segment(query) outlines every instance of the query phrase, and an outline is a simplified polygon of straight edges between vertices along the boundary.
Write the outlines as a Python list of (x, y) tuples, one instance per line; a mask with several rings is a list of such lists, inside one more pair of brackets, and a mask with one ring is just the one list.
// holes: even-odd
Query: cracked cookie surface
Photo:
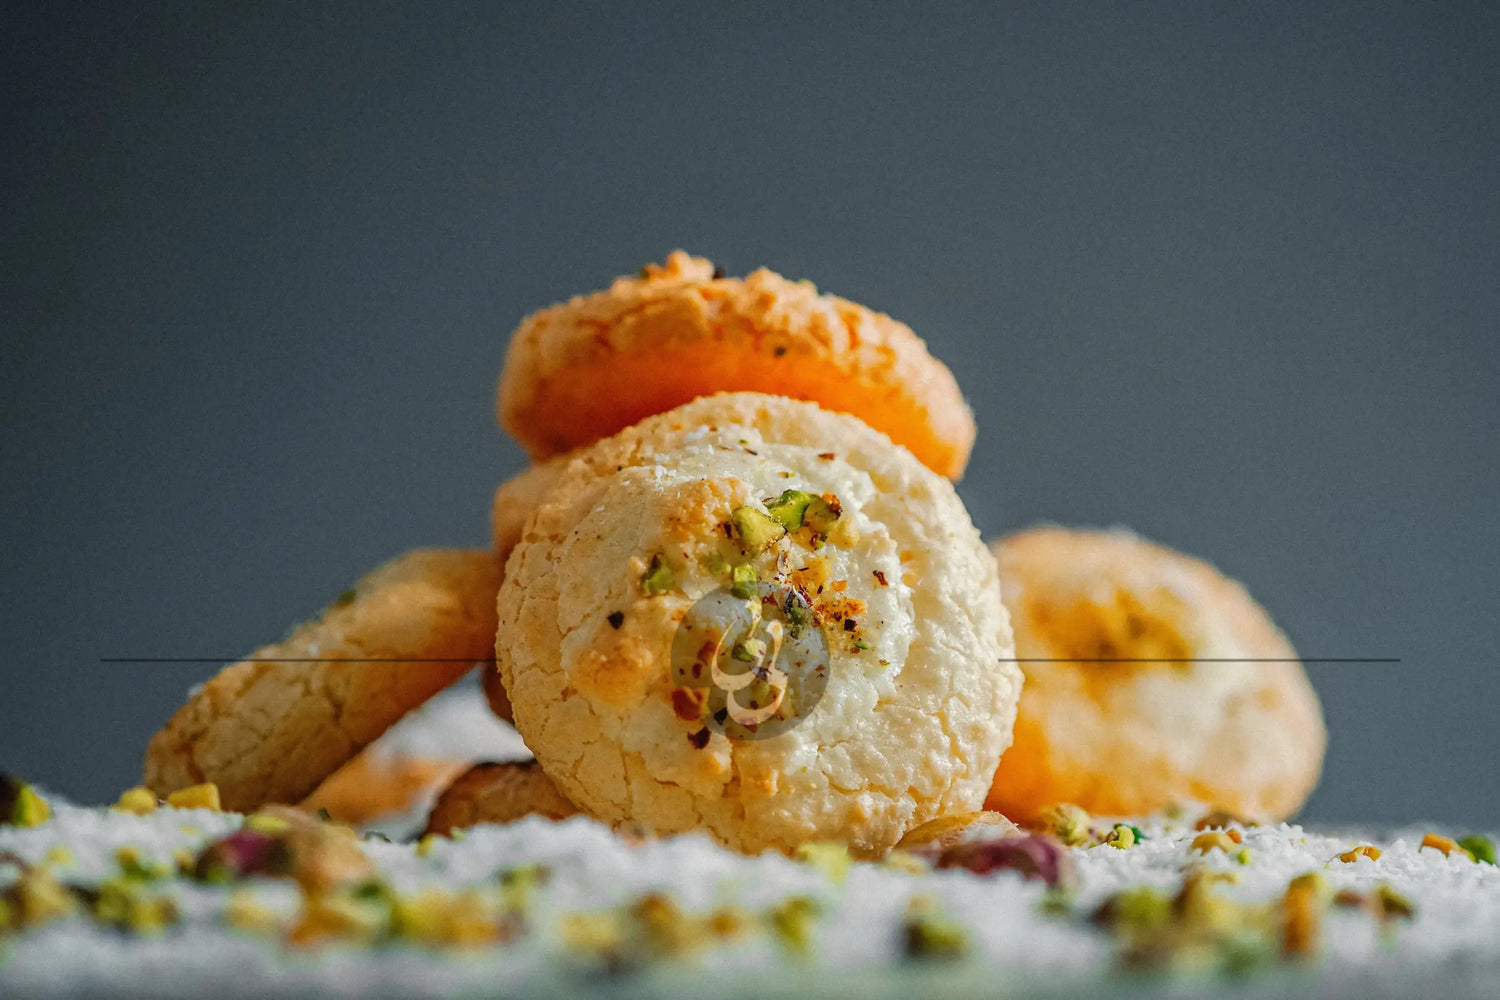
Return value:
[(649, 265), (637, 276), (619, 278), (609, 289), (553, 306), (526, 318), (511, 338), (498, 390), (497, 411), (501, 424), (537, 459), (565, 453), (698, 397), (729, 391), (764, 392), (817, 402), (826, 409), (855, 415), (908, 449), (937, 473), (956, 479), (962, 474), (975, 438), (975, 421), (950, 370), (928, 352), (925, 344), (909, 327), (888, 316), (761, 268), (743, 279), (722, 277), (709, 262), (678, 250), (662, 265)]
[(1085, 531), (1046, 527), (1020, 532), (996, 543), (1003, 595), (1015, 631), (1017, 654), (1023, 661), (1026, 678), (1012, 744), (1000, 764), (986, 805), (1025, 823), (1056, 802), (1072, 802), (1095, 814), (1140, 816), (1192, 799), (1256, 820), (1281, 820), (1295, 811), (1316, 785), (1327, 737), (1318, 701), (1290, 642), (1243, 587), (1204, 562), (1143, 540), (1127, 531)]
[[(705, 398), (648, 420), (573, 456), (515, 544), (500, 593), (497, 662), (517, 727), (561, 792), (589, 813), (612, 822), (636, 821), (664, 834), (702, 827), (738, 850), (789, 849), (809, 840), (841, 840), (860, 852), (878, 853), (894, 845), (906, 831), (945, 813), (978, 809), (1009, 736), (1020, 682), (993, 561), (950, 484), (859, 420), (791, 399), (744, 393)], [(701, 696), (683, 686), (673, 654), (675, 634), (697, 600), (751, 579), (802, 595), (805, 614), (827, 638), (829, 668), (820, 702), (785, 701), (807, 714), (771, 737), (751, 738), (711, 724)], [(785, 514), (787, 494), (804, 498), (795, 529), (755, 529)]]
[(149, 744), (145, 760), (145, 784), (160, 795), (207, 780), (217, 784), (225, 808), (244, 812), (270, 802), (296, 803), (406, 713), (458, 678), (489, 653), (496, 631), (494, 596), (500, 584), (501, 565), (491, 551), (433, 549), (412, 551), (372, 571), (316, 619), (300, 624), (285, 638), (226, 668), (196, 691)]

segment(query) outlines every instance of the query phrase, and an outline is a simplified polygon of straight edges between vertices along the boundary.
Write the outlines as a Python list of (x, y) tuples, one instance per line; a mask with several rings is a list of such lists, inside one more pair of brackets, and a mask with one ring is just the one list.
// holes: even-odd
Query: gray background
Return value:
[(1034, 523), (1121, 524), (1214, 561), (1249, 584), (1307, 656), (1401, 656), (1401, 665), (1312, 667), (1333, 735), (1325, 777), (1306, 815), (1329, 820), (1419, 819), (1499, 826), (1497, 618), (1500, 245), (1500, 23), (1492, 6), (1301, 10), (1246, 3), (1013, 10), (1006, 5), (798, 7), (743, 3), (705, 8), (478, 6), (216, 9), (212, 4), (11, 12), (0, 34), (4, 86), (0, 532), (0, 764), (87, 801), (108, 800), (136, 779), (145, 739), (214, 666), (100, 665), (103, 656), (235, 656), (281, 634), (373, 564), (412, 545), (484, 542), (491, 488), (522, 461), (492, 419), (493, 386), (507, 334), (523, 314), (685, 246), (741, 274), (763, 263), (906, 319), (956, 371), (982, 426), (963, 496), (988, 534)]

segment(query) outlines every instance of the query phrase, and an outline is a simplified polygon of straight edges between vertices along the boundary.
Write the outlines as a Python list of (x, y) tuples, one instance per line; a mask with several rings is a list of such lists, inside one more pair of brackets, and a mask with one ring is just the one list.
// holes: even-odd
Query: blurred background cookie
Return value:
[(482, 823), (506, 824), (531, 814), (557, 820), (576, 814), (578, 809), (563, 796), (534, 760), (508, 762), (480, 762), (464, 770), (438, 795), (423, 833), (444, 835)]
[(192, 693), (188, 701), (150, 741), (145, 758), (145, 784), (160, 795), (201, 782), (217, 783), (224, 808), (243, 812), (271, 802), (297, 803), (407, 712), (453, 682), (489, 653), (496, 630), (494, 598), (500, 584), (501, 564), (490, 551), (428, 549), (409, 552), (367, 574), (317, 618), (297, 626), (289, 636), (228, 667)]
[(511, 339), (499, 385), (499, 422), (537, 459), (564, 453), (696, 398), (726, 391), (755, 391), (815, 401), (825, 409), (853, 414), (906, 448), (937, 473), (957, 479), (962, 473), (975, 437), (974, 419), (949, 369), (931, 355), (910, 328), (889, 317), (761, 268), (742, 280), (722, 276), (709, 261), (675, 250), (663, 265), (648, 265), (635, 277), (621, 277), (608, 289), (542, 310), (525, 319)]
[(857, 419), (781, 397), (726, 393), (651, 418), (572, 456), (512, 551), (501, 592), (497, 662), (517, 727), (563, 795), (593, 815), (615, 823), (633, 820), (664, 834), (702, 827), (743, 852), (836, 838), (865, 853), (887, 850), (912, 828), (945, 813), (979, 809), (1009, 735), (1020, 682), (993, 562), (950, 484)]
[(1013, 741), (998, 768), (986, 805), (1024, 823), (1055, 802), (1072, 802), (1095, 814), (1144, 815), (1185, 800), (1195, 800), (1252, 819), (1282, 819), (1298, 809), (1318, 781), (1326, 737), (1319, 704), (1291, 644), (1244, 588), (1207, 563), (1153, 544), (1123, 530), (1087, 531), (1042, 527), (1011, 535), (994, 545), (1025, 680)]
[[(300, 805), (309, 812), (324, 809), (337, 821), (397, 836), (420, 831), (437, 795), (476, 761), (524, 760), (531, 755), (513, 728), (493, 716), (480, 689), (478, 675), (468, 675), (409, 712), (371, 744), (327, 778)], [(493, 663), (482, 665), (481, 674), (495, 673)]]

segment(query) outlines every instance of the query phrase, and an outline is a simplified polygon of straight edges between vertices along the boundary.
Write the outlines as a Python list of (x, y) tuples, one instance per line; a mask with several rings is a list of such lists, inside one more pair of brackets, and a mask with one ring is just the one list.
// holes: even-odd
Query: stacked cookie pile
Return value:
[[(1141, 815), (1192, 799), (1253, 819), (1281, 819), (1297, 809), (1318, 778), (1325, 736), (1317, 702), (1290, 645), (1251, 597), (1208, 565), (1121, 533), (1033, 529), (986, 547), (953, 488), (973, 445), (976, 426), (951, 373), (903, 323), (762, 269), (739, 281), (679, 251), (663, 264), (527, 318), (512, 338), (500, 382), (499, 417), (536, 463), (496, 492), (492, 551), (415, 551), (371, 573), (320, 616), (206, 683), (149, 744), (145, 784), (160, 795), (211, 782), (231, 810), (330, 796), (326, 782), (400, 791), (452, 780), (431, 817), (431, 830), (578, 810), (616, 826), (660, 835), (699, 829), (745, 854), (835, 840), (862, 857), (999, 812), (1026, 823), (1062, 800), (1102, 814)], [(493, 710), (514, 725), (536, 758), (530, 765), (438, 766), (391, 777), (356, 756), (399, 718), (479, 662)]]

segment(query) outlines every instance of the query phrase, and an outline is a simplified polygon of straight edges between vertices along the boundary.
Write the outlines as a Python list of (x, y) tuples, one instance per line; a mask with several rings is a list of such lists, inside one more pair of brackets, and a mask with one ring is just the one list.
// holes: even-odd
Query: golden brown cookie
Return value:
[[(504, 561), (520, 538), (529, 517), (548, 495), (567, 464), (568, 456), (559, 456), (531, 466), (497, 487), (492, 504), (491, 521), (493, 545), (498, 558)], [(482, 687), (488, 703), (496, 716), (508, 723), (512, 718), (510, 704), (497, 670), (492, 663), (482, 667)]]
[(1016, 824), (1003, 814), (992, 811), (979, 811), (941, 816), (908, 832), (897, 845), (897, 850), (937, 853), (960, 844), (1020, 833)]
[(817, 402), (822, 408), (855, 415), (908, 449), (937, 473), (955, 479), (961, 475), (974, 440), (976, 425), (952, 374), (907, 326), (884, 315), (761, 268), (742, 280), (717, 276), (711, 263), (675, 250), (663, 266), (646, 266), (638, 277), (620, 277), (608, 290), (570, 300), (527, 317), (512, 337), (498, 389), (499, 421), (536, 459), (561, 454), (701, 396), (730, 391), (764, 392)]
[(559, 456), (531, 466), (497, 487), (492, 504), (491, 523), (493, 544), (496, 554), (503, 562), (519, 539), (530, 516), (548, 496), (567, 464), (568, 456)]
[(435, 789), (444, 787), (467, 767), (466, 763), (447, 759), (418, 757), (389, 757), (372, 753), (373, 743), (325, 779), (301, 805), (308, 811), (325, 810), (333, 820), (358, 826), (381, 817), (406, 812)]
[(1326, 738), (1318, 701), (1290, 643), (1243, 587), (1204, 562), (1161, 547), (1124, 531), (1079, 531), (1047, 527), (1021, 532), (996, 543), (1004, 596), (1026, 678), (1012, 744), (1002, 760), (986, 805), (1022, 822), (1034, 822), (1043, 808), (1058, 802), (1073, 802), (1094, 814), (1143, 815), (1194, 799), (1254, 819), (1278, 820), (1296, 812), (1318, 780)]
[(533, 814), (559, 821), (577, 813), (576, 807), (565, 798), (537, 764), (534, 760), (502, 763), (479, 763), (464, 771), (439, 796), (429, 816), (424, 834), (450, 835), (453, 831), (484, 823), (505, 824)]
[(1009, 734), (1019, 683), (993, 561), (950, 484), (855, 418), (778, 396), (731, 394), (702, 399), (643, 422), (572, 457), (512, 552), (501, 592), (497, 661), (519, 731), (564, 795), (598, 819), (640, 823), (662, 834), (702, 828), (739, 850), (790, 849), (809, 840), (841, 840), (860, 853), (883, 853), (909, 830), (939, 815), (979, 809)]
[(224, 669), (195, 693), (148, 745), (145, 762), (145, 784), (160, 795), (207, 780), (217, 783), (226, 809), (244, 811), (271, 802), (296, 803), (409, 710), (458, 678), (486, 655), (496, 630), (494, 600), (502, 569), (491, 551), (419, 550), (405, 554), (370, 573), (316, 619), (298, 626), (289, 636)]
[(482, 667), (482, 689), (489, 707), (497, 717), (507, 722), (513, 722), (513, 711), (500, 673), (497, 666), (488, 664)]

